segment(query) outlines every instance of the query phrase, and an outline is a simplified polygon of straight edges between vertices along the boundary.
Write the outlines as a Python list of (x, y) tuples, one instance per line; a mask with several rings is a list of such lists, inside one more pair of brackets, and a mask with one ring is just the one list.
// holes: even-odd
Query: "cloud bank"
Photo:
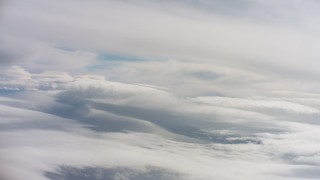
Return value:
[(319, 56), (317, 50), (319, 38), (317, 21), (320, 5), (317, 1), (287, 0), (281, 1), (243, 0), (234, 2), (217, 0), (185, 1), (131, 0), (116, 1), (110, 0), (78, 1), (70, 0), (61, 2), (32, 0), (28, 2), (14, 0), (1, 2), (0, 25), (0, 154), (0, 179), (11, 180), (30, 179), (39, 180), (112, 179), (116, 180), (139, 179), (213, 179), (230, 180), (243, 179), (266, 180), (319, 179), (320, 154), (319, 133), (320, 88), (318, 84), (319, 72), (317, 68)]

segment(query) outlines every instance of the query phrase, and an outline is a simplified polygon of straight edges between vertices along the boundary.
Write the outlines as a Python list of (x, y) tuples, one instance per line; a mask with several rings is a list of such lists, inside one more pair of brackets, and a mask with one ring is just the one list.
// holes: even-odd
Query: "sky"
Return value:
[(1, 0), (0, 8), (0, 179), (7, 180), (210, 180), (303, 180), (320, 179), (320, 81), (320, 24), (320, 2), (316, 0), (79, 0), (52, 1), (48, 0)]

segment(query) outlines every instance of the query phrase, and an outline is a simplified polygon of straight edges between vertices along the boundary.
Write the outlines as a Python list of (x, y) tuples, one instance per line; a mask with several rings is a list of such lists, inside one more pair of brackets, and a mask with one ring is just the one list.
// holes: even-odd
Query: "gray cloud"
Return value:
[(124, 180), (128, 179), (137, 180), (149, 180), (147, 179), (162, 180), (181, 179), (179, 174), (174, 173), (164, 169), (153, 167), (148, 167), (144, 170), (139, 170), (143, 172), (141, 172), (129, 169), (123, 168), (108, 169), (102, 168), (95, 168), (89, 167), (80, 169), (69, 167), (60, 167), (58, 172), (46, 172), (45, 175), (49, 178), (53, 180), (110, 180), (115, 179)]
[[(159, 6), (153, 6), (144, 1), (138, 3), (123, 1), (119, 2), (111, 1), (98, 1), (94, 3), (83, 1), (77, 2), (77, 6), (73, 6), (73, 1), (64, 2), (65, 9), (61, 9), (59, 5), (47, 1), (28, 3), (14, 1), (9, 3), (3, 22), (4, 26), (3, 35), (14, 36), (31, 37), (36, 40), (48, 41), (61, 46), (70, 47), (74, 49), (86, 49), (98, 51), (110, 51), (150, 57), (162, 57), (190, 59), (195, 58), (208, 62), (238, 65), (244, 64), (249, 67), (267, 68), (271, 71), (285, 72), (296, 71), (302, 73), (310, 73), (318, 76), (315, 66), (318, 58), (316, 32), (309, 32), (317, 28), (314, 17), (320, 17), (315, 9), (320, 5), (312, 0), (307, 3), (300, 1), (286, 1), (281, 4), (275, 2), (253, 1), (247, 1), (238, 4), (256, 11), (249, 11), (250, 17), (257, 17), (261, 9), (269, 12), (260, 14), (277, 14), (272, 12), (282, 12), (283, 14), (267, 18), (274, 20), (269, 23), (233, 16), (226, 16), (209, 12), (204, 12), (194, 7), (192, 3), (173, 2), (169, 3), (155, 3)], [(24, 31), (17, 31), (23, 23), (14, 22), (28, 22), (28, 25), (23, 27)], [(285, 16), (303, 18), (298, 20), (289, 21)], [(173, 5), (169, 13), (161, 7)], [(187, 15), (179, 16), (180, 9)], [(301, 30), (296, 26), (309, 28)], [(208, 4), (207, 0), (199, 4)], [(82, 12), (82, 7), (86, 7), (86, 11)], [(158, 19), (150, 22), (149, 18)], [(270, 13), (268, 9), (274, 9)], [(279, 23), (273, 23), (279, 19)]]
[(236, 2), (216, 0), (182, 1), (109, 0), (81, 1), (70, 0), (62, 2), (32, 0), (28, 2), (15, 0), (7, 1), (1, 10), (0, 55), (0, 178), (9, 180), (32, 179), (36, 180), (107, 179), (217, 179), (229, 180), (242, 179), (264, 180), (269, 179), (282, 180), (320, 178), (316, 170), (320, 166), (319, 125), (320, 98), (318, 80), (319, 39), (318, 24), (320, 4), (316, 1), (288, 0), (281, 1), (241, 0)]

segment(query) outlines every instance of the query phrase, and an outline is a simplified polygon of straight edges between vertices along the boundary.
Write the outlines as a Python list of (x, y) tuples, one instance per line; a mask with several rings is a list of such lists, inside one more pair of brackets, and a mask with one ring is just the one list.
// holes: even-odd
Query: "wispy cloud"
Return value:
[(180, 1), (110, 0), (80, 1), (70, 0), (62, 2), (32, 0), (27, 2), (14, 0), (1, 3), (0, 33), (0, 178), (9, 180), (32, 179), (38, 180), (105, 179), (219, 179), (227, 180), (242, 179), (262, 180), (267, 179), (285, 180), (319, 178), (318, 168), (320, 164), (319, 125), (320, 93), (318, 64), (319, 28), (318, 24), (320, 4), (316, 1), (288, 0), (281, 1), (243, 0), (234, 2), (218, 0)]

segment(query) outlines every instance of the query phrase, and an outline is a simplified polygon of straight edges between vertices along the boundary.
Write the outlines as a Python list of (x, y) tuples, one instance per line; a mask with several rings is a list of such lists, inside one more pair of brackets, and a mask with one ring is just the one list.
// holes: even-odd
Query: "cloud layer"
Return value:
[(319, 179), (320, 154), (319, 129), (320, 93), (318, 63), (319, 54), (316, 49), (319, 43), (318, 22), (320, 4), (316, 1), (285, 0), (281, 1), (243, 0), (235, 2), (218, 0), (184, 1), (132, 0), (115, 1), (111, 0), (79, 1), (70, 0), (62, 2), (32, 0), (28, 2), (16, 0), (1, 2), (0, 32), (0, 179), (10, 180), (31, 179), (37, 180), (112, 179), (118, 180), (137, 179), (215, 179), (228, 180), (243, 179), (266, 180)]

